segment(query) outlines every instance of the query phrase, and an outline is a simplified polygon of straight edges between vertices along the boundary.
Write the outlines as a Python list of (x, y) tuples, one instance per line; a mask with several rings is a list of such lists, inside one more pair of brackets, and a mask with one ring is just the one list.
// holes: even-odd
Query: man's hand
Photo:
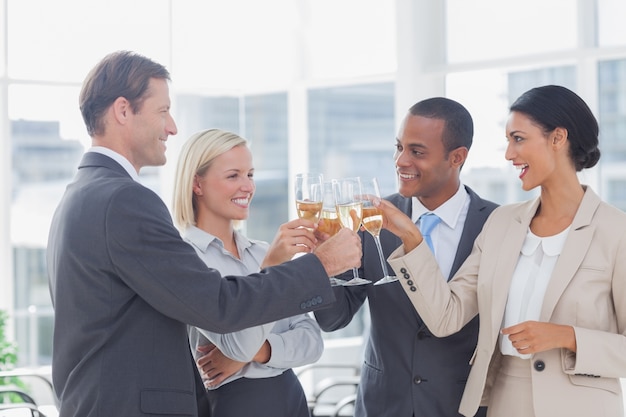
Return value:
[(361, 242), (359, 236), (354, 232), (344, 227), (334, 236), (330, 238), (316, 248), (313, 253), (317, 255), (326, 270), (328, 276), (333, 276), (338, 275), (354, 267), (359, 267), (361, 263), (362, 251)]

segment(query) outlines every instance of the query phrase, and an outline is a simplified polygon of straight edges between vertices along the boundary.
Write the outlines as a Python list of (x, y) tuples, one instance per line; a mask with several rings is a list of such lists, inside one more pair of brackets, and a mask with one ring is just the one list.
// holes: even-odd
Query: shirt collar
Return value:
[(566, 239), (571, 228), (571, 225), (564, 230), (556, 235), (545, 237), (536, 236), (529, 227), (528, 230), (527, 235), (522, 247), (521, 252), (524, 255), (529, 256), (536, 252), (537, 247), (541, 244), (544, 253), (549, 256), (556, 256), (560, 255)]
[(126, 158), (120, 154), (108, 148), (101, 146), (92, 146), (87, 152), (94, 152), (102, 154), (111, 158), (120, 164), (127, 172), (131, 177), (135, 181), (139, 182), (139, 176), (137, 172), (130, 162)]
[[(212, 242), (215, 241), (223, 248), (223, 243), (220, 239), (209, 233), (195, 226), (189, 226), (183, 233), (183, 238), (189, 242), (204, 254)], [(251, 246), (251, 241), (237, 230), (234, 230), (237, 247), (240, 252)]]
[[(457, 191), (453, 196), (432, 212), (442, 219), (445, 224), (451, 228), (454, 229), (469, 196), (463, 184), (460, 185)], [(420, 216), (425, 213), (431, 212), (421, 203), (417, 197), (412, 197), (412, 221), (417, 222)]]

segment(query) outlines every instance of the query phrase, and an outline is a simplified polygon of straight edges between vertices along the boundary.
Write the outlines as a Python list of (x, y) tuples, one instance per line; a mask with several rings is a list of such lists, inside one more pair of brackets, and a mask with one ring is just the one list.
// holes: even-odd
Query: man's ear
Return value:
[(118, 97), (114, 102), (112, 106), (113, 114), (118, 123), (122, 124), (126, 124), (129, 117), (132, 113), (130, 102), (126, 98), (122, 97)]
[(461, 167), (465, 162), (467, 158), (468, 154), (468, 149), (465, 147), (459, 147), (449, 152), (448, 160), (453, 167)]

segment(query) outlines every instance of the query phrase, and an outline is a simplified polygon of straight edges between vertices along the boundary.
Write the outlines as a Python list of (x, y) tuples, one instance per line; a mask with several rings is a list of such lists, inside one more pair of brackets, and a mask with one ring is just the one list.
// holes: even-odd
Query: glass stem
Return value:
[(389, 276), (386, 261), (384, 257), (384, 256), (379, 236), (374, 236), (374, 238), (378, 252), (383, 272), (385, 278)]

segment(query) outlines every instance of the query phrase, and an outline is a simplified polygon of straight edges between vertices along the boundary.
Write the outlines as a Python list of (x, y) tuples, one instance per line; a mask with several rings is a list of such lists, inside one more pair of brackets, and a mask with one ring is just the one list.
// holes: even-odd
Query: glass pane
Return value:
[(165, 65), (169, 64), (169, 23), (170, 15), (169, 0), (110, 0), (98, 2), (77, 0), (59, 0), (55, 1), (41, 0), (8, 0), (8, 51), (9, 75), (14, 78), (81, 82), (93, 66), (107, 53), (120, 49), (134, 50), (158, 61)]
[(577, 44), (577, 2), (569, 0), (529, 0), (522, 2), (515, 2), (496, 0), (447, 0), (447, 19), (448, 61), (452, 63), (494, 59), (575, 48)]
[(248, 96), (244, 98), (245, 106), (245, 137), (249, 140), (254, 159), (256, 192), (250, 212), (249, 220), (246, 225), (248, 235), (253, 238), (272, 242), (279, 226), (289, 220), (288, 181), (288, 146), (287, 93), (277, 93), (264, 95)]
[(77, 98), (78, 94), (77, 88), (45, 87), (30, 85), (11, 85), (9, 90), (10, 139), (12, 144), (11, 173), (13, 181), (11, 205), (11, 243), (13, 248), (15, 305), (16, 336), (20, 346), (20, 364), (34, 366), (49, 363), (51, 346), (51, 320), (52, 312), (47, 280), (45, 260), (45, 250), (51, 217), (67, 184), (75, 174), (76, 168), (84, 150), (86, 132), (78, 110)]
[(318, 89), (309, 91), (309, 162), (310, 170), (324, 173), (327, 178), (336, 178), (350, 176), (377, 176), (381, 190), (381, 194), (386, 195), (396, 192), (394, 157), (396, 133), (394, 115), (394, 83), (381, 83)]
[(600, 133), (600, 147), (602, 154), (601, 162), (604, 164), (614, 162), (622, 162), (626, 160), (626, 142), (624, 139), (626, 136), (626, 59), (600, 62), (598, 66), (599, 80), (599, 111)]
[(624, 36), (624, 16), (626, 16), (626, 3), (622, 0), (597, 0), (598, 4), (598, 21), (597, 25), (598, 29), (598, 45), (604, 47), (609, 46), (621, 46), (626, 45), (626, 39)]

